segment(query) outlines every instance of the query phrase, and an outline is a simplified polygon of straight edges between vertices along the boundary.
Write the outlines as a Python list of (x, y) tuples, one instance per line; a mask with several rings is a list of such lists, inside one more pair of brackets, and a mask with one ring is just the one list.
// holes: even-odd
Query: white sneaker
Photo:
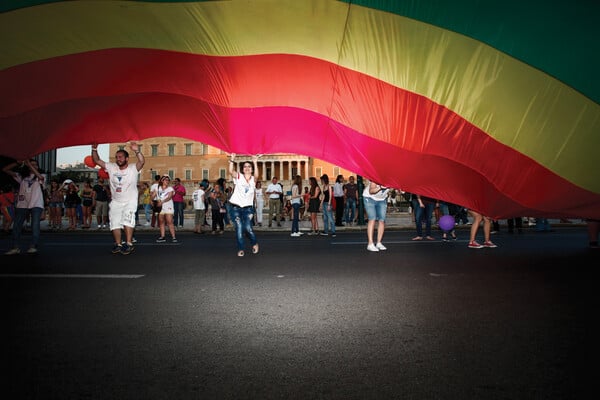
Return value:
[(376, 248), (380, 250), (387, 250), (387, 248), (380, 242), (376, 244)]
[(35, 247), (30, 247), (27, 251), (28, 254), (34, 254), (38, 252), (37, 248)]
[(291, 233), (290, 236), (293, 237), (300, 237), (300, 234), (295, 232), (293, 233)]
[(379, 250), (374, 244), (370, 244), (367, 246), (367, 250), (370, 251), (374, 252), (378, 252)]
[(10, 250), (9, 250), (3, 254), (7, 255), (15, 255), (20, 254), (20, 248), (14, 248)]

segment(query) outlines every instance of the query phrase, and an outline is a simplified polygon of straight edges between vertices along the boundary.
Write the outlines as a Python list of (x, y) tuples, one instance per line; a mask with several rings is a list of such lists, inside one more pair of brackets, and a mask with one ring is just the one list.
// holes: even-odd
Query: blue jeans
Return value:
[(332, 214), (331, 204), (329, 203), (323, 203), (323, 212), (322, 210), (324, 226), (323, 232), (325, 233), (329, 233), (329, 229), (330, 227), (331, 234), (335, 234), (335, 221)]
[(144, 204), (144, 211), (147, 224), (151, 222), (152, 210), (152, 205), (150, 204)]
[(184, 222), (184, 202), (177, 202), (173, 201), (174, 207), (174, 217), (173, 222), (175, 227), (182, 226), (183, 226)]
[(256, 236), (252, 228), (252, 222), (254, 214), (254, 207), (250, 206), (246, 207), (242, 207), (231, 205), (231, 216), (235, 227), (238, 250), (244, 250), (244, 240), (243, 235), (245, 234), (250, 240), (251, 245), (253, 246), (257, 243)]
[(415, 214), (415, 222), (416, 226), (417, 236), (423, 236), (423, 232), (422, 227), (423, 219), (425, 219), (425, 224), (426, 228), (425, 235), (427, 236), (431, 236), (431, 221), (433, 212), (435, 205), (434, 203), (425, 203), (425, 207), (423, 208), (419, 206), (419, 202), (417, 200), (413, 200), (413, 207)]
[(298, 203), (294, 203), (293, 205), (292, 203), (293, 212), (292, 229), (292, 233), (300, 232), (299, 231), (299, 214), (300, 204)]
[(345, 212), (345, 222), (348, 224), (354, 221), (356, 212), (356, 199), (354, 198), (346, 198), (346, 200), (344, 204)]
[(31, 212), (31, 217), (32, 239), (31, 245), (37, 247), (39, 242), (40, 234), (40, 219), (43, 209), (37, 207), (32, 209), (20, 208), (16, 208), (12, 234), (13, 243), (13, 247), (19, 247), (19, 245), (22, 229), (27, 216), (28, 212)]

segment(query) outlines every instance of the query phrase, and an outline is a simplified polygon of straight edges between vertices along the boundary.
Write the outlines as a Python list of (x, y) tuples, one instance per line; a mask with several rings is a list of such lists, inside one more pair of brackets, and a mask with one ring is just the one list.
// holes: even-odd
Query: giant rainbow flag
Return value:
[(600, 218), (600, 171), (597, 154), (600, 147), (600, 94), (599, 3), (591, 1), (506, 1), (500, 2), (424, 0), (415, 1), (269, 0), (194, 1), (58, 1), (12, 0), (0, 4), (0, 154), (20, 159), (54, 148), (91, 143), (122, 142), (160, 136), (174, 136), (202, 141), (227, 151), (246, 154), (286, 152), (321, 158), (386, 185), (460, 204), (493, 217), (530, 216)]

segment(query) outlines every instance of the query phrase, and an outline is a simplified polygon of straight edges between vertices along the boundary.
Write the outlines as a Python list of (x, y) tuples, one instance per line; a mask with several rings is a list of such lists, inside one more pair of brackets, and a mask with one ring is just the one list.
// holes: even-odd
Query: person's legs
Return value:
[(291, 230), (293, 234), (294, 233), (299, 232), (299, 222), (300, 204), (292, 204), (293, 211), (292, 228)]
[(433, 213), (435, 206), (433, 203), (427, 203), (425, 206), (425, 216), (424, 214), (426, 230), (425, 233), (427, 237), (431, 237), (432, 235), (431, 227), (432, 225), (432, 219)]
[(242, 219), (243, 218), (242, 213), (242, 208), (238, 207), (232, 207), (231, 213), (233, 224), (235, 228), (236, 240), (238, 251), (243, 251), (244, 249), (243, 229), (245, 228)]
[(22, 230), (27, 214), (28, 210), (24, 208), (15, 208), (15, 215), (13, 224), (12, 235), (12, 247), (15, 248), (19, 247)]
[(483, 218), (481, 214), (477, 213), (478, 212), (471, 211), (471, 213), (473, 217), (473, 221), (472, 225), (470, 229), (470, 242), (474, 242), (476, 237), (477, 232), (480, 224)]
[(40, 236), (40, 219), (43, 209), (37, 207), (31, 209), (31, 217), (32, 237), (32, 241), (31, 246), (37, 248), (39, 242)]
[(273, 218), (273, 214), (275, 211), (276, 206), (279, 202), (279, 200), (277, 199), (273, 199), (269, 198), (268, 202), (269, 202), (268, 222), (268, 226), (271, 227), (272, 225)]
[(417, 235), (417, 237), (423, 237), (422, 222), (424, 212), (424, 208), (420, 207), (417, 201), (416, 204), (413, 204), (414, 211), (415, 223)]
[(380, 220), (378, 224), (377, 241), (377, 243), (381, 243), (384, 235), (385, 227), (385, 221), (381, 220)]

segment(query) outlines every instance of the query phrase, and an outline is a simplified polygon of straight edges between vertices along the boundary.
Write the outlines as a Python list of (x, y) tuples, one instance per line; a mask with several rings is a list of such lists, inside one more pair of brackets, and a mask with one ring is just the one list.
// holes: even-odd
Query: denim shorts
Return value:
[(378, 201), (368, 197), (363, 197), (366, 212), (369, 220), (374, 220), (385, 221), (386, 216), (387, 204), (386, 200)]

